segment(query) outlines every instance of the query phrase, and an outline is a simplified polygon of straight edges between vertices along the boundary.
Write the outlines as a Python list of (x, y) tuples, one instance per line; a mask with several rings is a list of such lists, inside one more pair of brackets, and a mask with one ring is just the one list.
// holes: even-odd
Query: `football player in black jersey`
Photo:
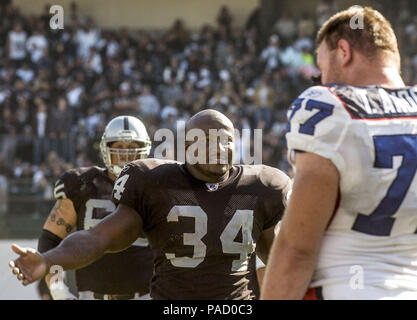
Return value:
[[(187, 155), (185, 164), (174, 161), (147, 159), (132, 162), (124, 168), (114, 186), (113, 199), (117, 206), (116, 210), (91, 229), (77, 232), (67, 237), (57, 248), (42, 254), (13, 245), (12, 249), (21, 257), (9, 263), (14, 272), (24, 285), (40, 279), (52, 265), (59, 265), (67, 270), (88, 265), (108, 252), (119, 251), (129, 246), (143, 230), (151, 245), (154, 255), (154, 275), (152, 279), (151, 292), (152, 299), (254, 299), (254, 294), (249, 288), (249, 277), (254, 273), (247, 268), (254, 251), (266, 263), (276, 224), (281, 218), (291, 184), (289, 177), (277, 169), (262, 165), (233, 165), (234, 129), (230, 120), (222, 114), (214, 110), (204, 110), (195, 115), (186, 124), (186, 149)], [(214, 145), (207, 142), (220, 132), (220, 144), (216, 136)], [(205, 142), (204, 149), (195, 148)], [(197, 162), (193, 156), (197, 155)]]
[[(110, 121), (105, 129), (100, 145), (102, 155), (106, 168), (102, 168), (94, 166), (72, 169), (63, 174), (56, 183), (54, 192), (56, 203), (44, 225), (38, 245), (39, 252), (45, 252), (57, 246), (70, 232), (76, 226), (77, 230), (87, 230), (93, 227), (116, 208), (111, 200), (111, 194), (114, 183), (125, 164), (130, 161), (147, 157), (150, 151), (151, 143), (144, 125), (139, 119), (129, 116), (119, 116)], [(76, 280), (79, 299), (145, 299), (149, 294), (149, 286), (153, 271), (152, 254), (146, 239), (139, 238), (131, 247), (119, 253), (106, 255), (95, 262), (76, 271)], [(49, 286), (52, 297), (57, 300), (68, 299), (75, 299), (64, 283), (60, 286)], [(52, 274), (51, 273), (45, 277), (48, 284)]]

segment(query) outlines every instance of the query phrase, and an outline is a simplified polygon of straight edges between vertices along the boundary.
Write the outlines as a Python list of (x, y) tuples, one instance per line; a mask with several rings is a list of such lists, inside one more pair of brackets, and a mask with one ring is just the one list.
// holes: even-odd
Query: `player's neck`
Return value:
[(108, 177), (113, 181), (115, 181), (117, 178), (114, 174), (109, 171), (107, 171)]
[(229, 170), (225, 172), (224, 176), (218, 177), (210, 176), (203, 173), (187, 163), (186, 164), (186, 168), (189, 173), (196, 179), (204, 182), (215, 183), (221, 183), (225, 181), (229, 178)]
[(364, 87), (367, 86), (378, 86), (390, 89), (401, 88), (405, 86), (404, 82), (401, 77), (397, 69), (393, 67), (384, 66), (380, 67), (381, 68), (369, 66), (365, 68), (361, 68), (360, 72), (355, 71), (351, 73), (350, 79), (347, 79), (347, 84), (354, 86)]

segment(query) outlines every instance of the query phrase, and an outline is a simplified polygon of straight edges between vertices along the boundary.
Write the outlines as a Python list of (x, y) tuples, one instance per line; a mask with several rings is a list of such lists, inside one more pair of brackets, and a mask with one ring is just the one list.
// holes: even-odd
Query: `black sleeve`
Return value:
[(41, 235), (38, 242), (38, 251), (41, 253), (48, 251), (58, 246), (62, 240), (62, 239), (53, 233), (47, 230), (43, 229), (41, 232)]
[(54, 196), (56, 200), (63, 199), (67, 198), (73, 200), (76, 196), (81, 187), (82, 184), (78, 174), (75, 170), (69, 170), (59, 177), (55, 184), (54, 189)]
[(261, 200), (262, 206), (264, 213), (264, 230), (274, 226), (282, 219), (288, 200), (292, 186), (291, 179), (283, 172), (277, 169), (269, 167), (263, 173), (264, 179), (263, 179), (266, 189)]

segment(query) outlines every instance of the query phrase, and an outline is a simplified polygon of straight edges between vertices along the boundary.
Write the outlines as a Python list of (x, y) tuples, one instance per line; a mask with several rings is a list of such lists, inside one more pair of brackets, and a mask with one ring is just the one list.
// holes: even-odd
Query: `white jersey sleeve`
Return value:
[(351, 120), (350, 116), (344, 107), (342, 102), (329, 88), (322, 86), (317, 86), (309, 88), (305, 91), (296, 99), (288, 112), (288, 117), (287, 132), (286, 136), (288, 148), (288, 160), (294, 166), (294, 156), (297, 151), (314, 153), (332, 161), (342, 175), (345, 169), (345, 162), (340, 152), (340, 148), (342, 144)]

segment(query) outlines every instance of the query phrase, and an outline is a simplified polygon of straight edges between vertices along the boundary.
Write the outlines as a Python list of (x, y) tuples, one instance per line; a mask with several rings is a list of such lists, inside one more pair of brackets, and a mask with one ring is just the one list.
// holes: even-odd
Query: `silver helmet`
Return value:
[[(104, 163), (110, 172), (117, 176), (119, 175), (125, 165), (129, 162), (138, 159), (147, 158), (151, 149), (151, 142), (144, 124), (137, 118), (130, 116), (118, 116), (110, 121), (107, 125), (102, 136), (100, 144), (100, 151), (101, 151)], [(117, 141), (121, 141), (125, 143), (137, 142), (141, 148), (131, 148), (127, 149), (111, 148), (110, 144)], [(113, 165), (111, 155), (116, 155), (119, 162)]]

